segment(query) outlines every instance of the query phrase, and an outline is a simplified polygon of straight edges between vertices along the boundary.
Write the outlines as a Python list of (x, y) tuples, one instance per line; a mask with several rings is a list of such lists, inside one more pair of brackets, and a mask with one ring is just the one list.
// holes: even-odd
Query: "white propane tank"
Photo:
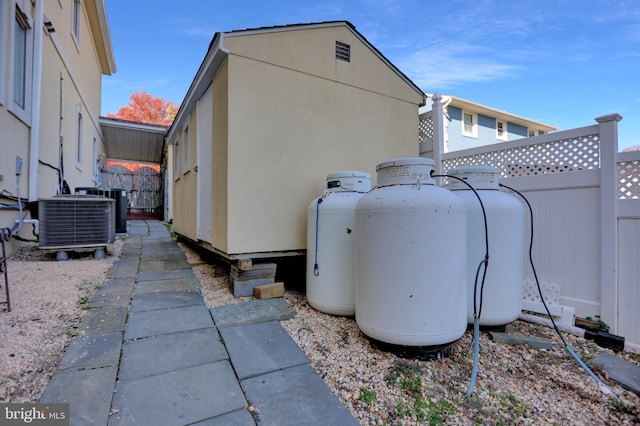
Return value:
[(432, 159), (420, 157), (404, 157), (377, 164), (377, 187), (359, 200), (356, 210), (356, 321), (361, 331), (374, 340), (393, 345), (416, 347), (432, 347), (448, 345), (461, 337), (466, 332), (466, 292), (465, 208), (461, 200), (447, 189), (438, 187), (430, 176), (435, 164)]
[(312, 201), (308, 208), (307, 233), (307, 258), (306, 293), (309, 304), (314, 308), (325, 313), (348, 316), (355, 314), (355, 212), (356, 204), (363, 194), (371, 189), (371, 176), (367, 173), (355, 171), (341, 171), (327, 175), (327, 188), (322, 196)]
[[(489, 250), (489, 260), (483, 293), (480, 326), (501, 327), (517, 319), (521, 312), (522, 300), (522, 287), (524, 279), (524, 209), (522, 203), (514, 197), (501, 191), (499, 185), (499, 168), (487, 166), (465, 166), (450, 170), (448, 174), (463, 179), (475, 189), (482, 200), (487, 219)], [(455, 179), (449, 179), (448, 188), (461, 198), (465, 204), (467, 213), (468, 305), (468, 321), (471, 325), (474, 320), (474, 283), (476, 271), (485, 254), (485, 238), (484, 221), (480, 204), (474, 193), (463, 183)], [(482, 274), (479, 275), (476, 299), (479, 307)]]

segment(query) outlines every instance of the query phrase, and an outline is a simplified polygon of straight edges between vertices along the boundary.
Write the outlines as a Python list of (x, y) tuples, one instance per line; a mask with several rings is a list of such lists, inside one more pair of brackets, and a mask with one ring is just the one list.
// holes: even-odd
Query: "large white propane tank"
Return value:
[(356, 321), (361, 331), (374, 340), (393, 345), (417, 347), (432, 347), (448, 345), (461, 337), (466, 331), (466, 286), (465, 211), (463, 202), (448, 190), (436, 186), (430, 175), (434, 168), (434, 160), (422, 157), (400, 157), (377, 165), (377, 187), (359, 200), (356, 210)]
[(355, 210), (358, 200), (371, 189), (371, 176), (367, 173), (356, 171), (341, 171), (327, 175), (327, 188), (322, 196), (312, 201), (308, 207), (306, 293), (309, 304), (314, 308), (322, 312), (337, 315), (352, 316), (355, 312)]
[[(475, 189), (482, 200), (487, 219), (489, 250), (489, 260), (484, 287), (480, 320), (479, 325), (487, 327), (501, 327), (517, 319), (521, 312), (522, 300), (522, 287), (524, 279), (524, 209), (522, 203), (514, 197), (499, 190), (499, 168), (487, 166), (464, 166), (450, 170), (448, 174), (463, 179)], [(449, 179), (448, 188), (461, 198), (466, 206), (467, 216), (467, 226), (468, 322), (472, 324), (474, 320), (474, 284), (476, 271), (485, 254), (485, 238), (484, 221), (480, 204), (474, 193), (463, 183), (455, 179)], [(478, 287), (476, 291), (476, 301), (479, 307), (482, 272), (478, 278)]]

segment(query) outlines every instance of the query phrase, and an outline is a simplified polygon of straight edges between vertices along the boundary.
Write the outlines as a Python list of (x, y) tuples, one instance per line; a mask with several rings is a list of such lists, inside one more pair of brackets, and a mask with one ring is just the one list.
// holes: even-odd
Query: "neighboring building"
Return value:
[[(100, 167), (105, 151), (99, 120), (101, 97), (101, 75), (111, 75), (116, 70), (108, 27), (104, 0), (0, 0), (0, 148), (0, 191), (2, 195), (0, 215), (0, 228), (13, 228), (19, 216), (16, 200), (18, 181), (20, 198), (35, 206), (38, 198), (54, 196), (68, 186), (72, 192), (76, 186), (96, 186), (100, 178)], [(23, 226), (19, 235), (33, 239), (32, 226)], [(9, 253), (19, 248), (13, 238), (8, 245)], [(22, 160), (21, 175), (17, 177), (17, 156)]]
[(308, 203), (326, 188), (326, 174), (341, 170), (358, 170), (371, 173), (375, 181), (375, 164), (396, 157), (418, 155), (418, 108), (426, 102), (424, 93), (362, 36), (350, 22), (339, 21), (263, 28), (216, 33), (167, 137), (170, 147), (169, 168), (173, 205), (173, 229), (181, 237), (192, 241), (228, 259), (255, 258), (302, 254), (306, 248), (306, 223)]
[[(455, 151), (545, 134), (557, 130), (556, 127), (493, 108), (453, 96), (443, 96), (441, 101), (443, 119), (442, 124), (444, 144), (443, 153)], [(423, 154), (430, 151), (430, 146), (433, 142), (433, 123), (431, 122), (433, 115), (433, 107), (432, 96), (430, 96), (427, 106), (420, 108), (420, 119), (423, 131), (420, 140), (427, 143), (426, 147), (420, 148)]]

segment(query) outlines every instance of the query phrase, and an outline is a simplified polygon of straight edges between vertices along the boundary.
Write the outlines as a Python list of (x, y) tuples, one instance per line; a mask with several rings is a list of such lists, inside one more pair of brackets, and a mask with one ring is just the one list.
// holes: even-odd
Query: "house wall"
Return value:
[[(64, 177), (73, 193), (76, 187), (95, 186), (93, 170), (96, 159), (93, 150), (93, 138), (97, 140), (97, 155), (106, 151), (104, 146), (98, 121), (100, 113), (101, 89), (101, 69), (96, 46), (93, 39), (86, 8), (83, 2), (79, 41), (77, 44), (71, 34), (72, 1), (62, 1), (62, 8), (58, 2), (45, 2), (48, 6), (45, 11), (57, 31), (44, 37), (43, 44), (43, 65), (41, 115), (46, 122), (47, 132), (41, 131), (41, 155), (47, 157), (49, 163), (57, 165), (59, 133), (58, 114), (60, 110), (60, 97), (62, 97)], [(50, 196), (56, 194), (50, 178), (40, 179), (39, 196)], [(77, 137), (78, 113), (82, 114), (82, 148), (79, 156)], [(56, 173), (49, 168), (44, 174)]]
[[(447, 121), (447, 128), (445, 152), (457, 151), (471, 148), (481, 146), (504, 142), (496, 137), (496, 117), (492, 117), (484, 114), (477, 113), (477, 137), (471, 137), (463, 135), (462, 130), (462, 109), (454, 106), (448, 106), (445, 118)], [(519, 139), (528, 137), (528, 127), (508, 121), (506, 123), (507, 141)], [(473, 113), (474, 111), (468, 111)]]
[[(0, 189), (16, 194), (15, 166), (16, 156), (21, 156), (23, 160), (22, 175), (20, 179), (20, 192), (22, 198), (34, 200), (54, 195), (60, 191), (57, 170), (59, 166), (61, 135), (63, 143), (64, 176), (72, 191), (77, 186), (93, 186), (95, 156), (105, 151), (99, 128), (98, 119), (100, 111), (101, 77), (103, 71), (98, 58), (99, 47), (95, 45), (84, 1), (80, 23), (80, 42), (76, 43), (72, 38), (71, 29), (72, 0), (35, 2), (22, 0), (16, 0), (31, 16), (33, 43), (38, 36), (42, 38), (40, 93), (40, 103), (31, 107), (35, 114), (20, 118), (8, 110), (10, 86), (12, 38), (9, 30), (14, 19), (13, 0), (0, 0), (0, 19), (0, 66), (2, 66), (0, 94), (0, 143), (3, 153), (0, 157), (0, 173), (5, 177), (0, 183)], [(44, 14), (51, 22), (56, 32), (50, 33), (35, 24), (36, 8), (40, 4), (43, 8)], [(78, 110), (83, 114), (82, 151), (80, 167), (77, 167), (77, 122)], [(11, 227), (19, 215), (14, 211), (0, 210), (0, 227)], [(34, 128), (39, 128), (39, 141), (38, 152), (31, 152), (31, 133)], [(21, 228), (20, 236), (33, 239), (31, 225)], [(10, 254), (19, 248), (19, 243), (13, 238), (8, 246)], [(32, 156), (37, 166), (37, 171), (29, 169)], [(95, 154), (93, 144), (93, 138), (97, 140)], [(29, 179), (37, 179), (36, 183), (32, 186)], [(38, 120), (37, 124), (32, 122), (34, 116)], [(34, 64), (40, 58), (33, 58)]]

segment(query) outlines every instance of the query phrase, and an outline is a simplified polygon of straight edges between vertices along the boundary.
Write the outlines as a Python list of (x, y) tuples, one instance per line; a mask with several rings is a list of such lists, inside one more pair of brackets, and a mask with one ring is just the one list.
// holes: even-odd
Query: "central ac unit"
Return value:
[(78, 248), (83, 247), (98, 247), (113, 243), (115, 239), (115, 199), (93, 196), (80, 196), (64, 195), (50, 198), (39, 199), (38, 206), (40, 223), (39, 248), (44, 249)]

